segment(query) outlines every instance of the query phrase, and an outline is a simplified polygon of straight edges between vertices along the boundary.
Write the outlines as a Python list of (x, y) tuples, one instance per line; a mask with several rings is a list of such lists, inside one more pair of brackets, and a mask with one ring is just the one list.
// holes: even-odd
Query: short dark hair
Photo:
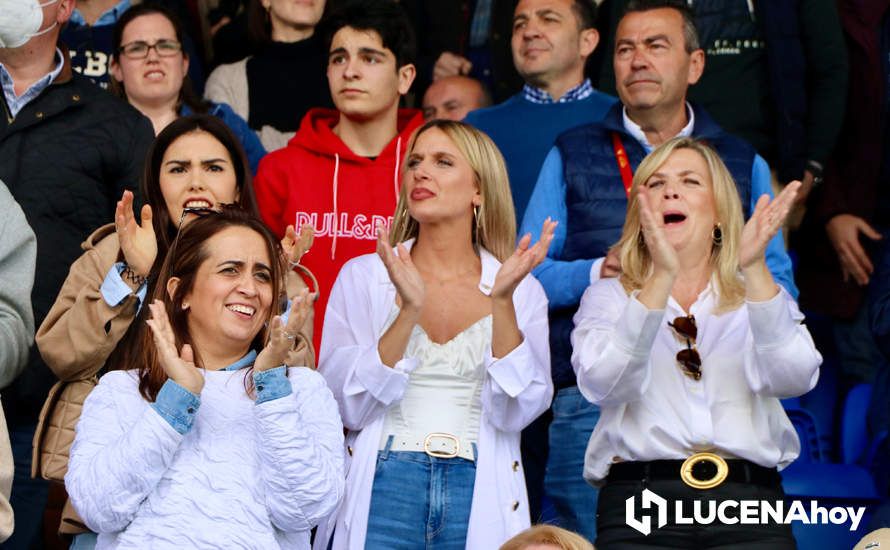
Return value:
[(348, 27), (361, 31), (374, 31), (380, 36), (383, 46), (393, 52), (398, 68), (415, 63), (417, 46), (414, 30), (408, 17), (401, 5), (394, 0), (347, 0), (340, 4), (323, 23), (326, 48), (329, 52), (333, 37), (341, 28)]
[(592, 0), (573, 0), (571, 8), (577, 18), (580, 31), (596, 27), (597, 9), (595, 2)]
[(622, 15), (622, 19), (628, 14), (636, 12), (642, 12), (664, 8), (673, 9), (680, 13), (683, 20), (683, 30), (685, 45), (685, 50), (690, 53), (701, 48), (692, 10), (684, 0), (629, 0)]
[[(178, 16), (171, 10), (163, 5), (151, 3), (145, 3), (132, 6), (125, 11), (115, 24), (112, 33), (112, 47), (111, 58), (119, 63), (120, 50), (122, 45), (122, 36), (125, 29), (130, 22), (141, 16), (157, 14), (166, 17), (173, 27), (176, 39), (183, 48), (183, 56), (187, 58), (188, 54), (184, 51), (185, 39), (184, 28)], [(179, 98), (177, 106), (177, 112), (184, 103), (195, 113), (207, 113), (211, 107), (210, 103), (202, 99), (195, 91), (188, 74), (185, 74), (179, 93)], [(109, 75), (109, 88), (111, 92), (127, 102), (124, 84)]]

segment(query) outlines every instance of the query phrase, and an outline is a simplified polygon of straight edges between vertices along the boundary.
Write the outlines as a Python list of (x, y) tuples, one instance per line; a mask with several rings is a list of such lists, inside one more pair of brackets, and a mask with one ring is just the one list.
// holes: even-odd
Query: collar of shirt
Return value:
[(60, 73), (64, 65), (64, 57), (61, 51), (57, 47), (55, 56), (56, 60), (56, 64), (53, 70), (37, 81), (33, 84), (19, 96), (15, 93), (14, 81), (4, 65), (0, 62), (0, 86), (2, 86), (5, 99), (11, 116), (15, 117), (28, 103), (34, 99), (47, 88)]
[(221, 370), (226, 371), (236, 371), (253, 364), (257, 356), (257, 352), (254, 350), (250, 350), (244, 357), (232, 364)]
[(582, 100), (592, 95), (595, 91), (589, 79), (585, 79), (582, 83), (570, 89), (562, 96), (558, 100), (554, 100), (549, 93), (541, 89), (525, 84), (523, 88), (523, 96), (527, 101), (538, 104), (544, 104), (565, 103)]
[[(643, 146), (648, 154), (655, 148), (649, 143), (641, 127), (634, 122), (628, 117), (626, 107), (623, 107), (622, 111), (623, 123), (625, 130)], [(689, 103), (687, 101), (686, 106), (687, 115), (689, 120), (687, 124), (675, 137), (691, 137), (694, 126), (694, 112)]]
[[(482, 271), (479, 284), (480, 291), (487, 296), (490, 296), (496, 275), (502, 263), (488, 251), (480, 246), (478, 249), (482, 265)], [(402, 243), (409, 252), (417, 240), (413, 238)]]
[[(116, 5), (102, 14), (99, 17), (92, 26), (97, 27), (111, 25), (115, 24), (125, 10), (126, 11), (130, 6), (130, 0), (120, 0)], [(80, 11), (75, 8), (69, 19), (69, 24), (80, 26), (87, 26), (86, 21)]]

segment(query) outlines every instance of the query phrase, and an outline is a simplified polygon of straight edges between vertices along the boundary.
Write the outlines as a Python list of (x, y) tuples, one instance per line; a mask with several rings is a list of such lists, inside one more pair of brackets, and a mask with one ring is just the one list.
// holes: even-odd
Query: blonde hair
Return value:
[[(499, 150), (487, 135), (464, 123), (447, 120), (432, 120), (416, 130), (409, 143), (406, 158), (412, 153), (420, 135), (432, 128), (437, 128), (446, 134), (465, 158), (472, 170), (481, 195), (481, 204), (478, 209), (479, 220), (475, 222), (473, 230), (473, 243), (486, 249), (503, 263), (514, 251), (516, 236), (516, 224), (513, 204), (505, 162)], [(406, 188), (402, 185), (390, 235), (390, 241), (393, 246), (418, 235), (419, 223), (408, 214)]]
[(714, 268), (719, 294), (717, 313), (737, 309), (743, 303), (745, 292), (739, 273), (739, 248), (743, 223), (742, 207), (734, 180), (718, 154), (709, 146), (692, 138), (681, 137), (669, 140), (657, 148), (644, 159), (635, 173), (624, 226), (621, 238), (615, 246), (619, 251), (622, 273), (619, 280), (627, 292), (641, 288), (651, 274), (652, 266), (648, 249), (644, 244), (637, 199), (639, 190), (673, 153), (684, 148), (697, 152), (706, 161), (711, 179), (717, 220), (722, 234), (722, 243), (711, 245), (711, 264)]
[(593, 545), (579, 534), (552, 525), (540, 524), (527, 529), (513, 537), (502, 545), (499, 550), (522, 550), (533, 544), (551, 544), (557, 546), (562, 550), (594, 550)]

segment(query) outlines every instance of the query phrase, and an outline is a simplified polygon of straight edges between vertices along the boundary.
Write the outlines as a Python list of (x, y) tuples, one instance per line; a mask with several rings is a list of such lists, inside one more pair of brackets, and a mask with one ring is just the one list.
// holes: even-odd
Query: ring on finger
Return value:
[(297, 336), (286, 331), (282, 331), (282, 334), (286, 339), (291, 340), (295, 340)]

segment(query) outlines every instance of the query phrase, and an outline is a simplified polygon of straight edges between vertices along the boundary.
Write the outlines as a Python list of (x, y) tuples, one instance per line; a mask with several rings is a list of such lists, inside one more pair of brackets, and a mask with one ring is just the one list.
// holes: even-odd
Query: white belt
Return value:
[[(422, 438), (412, 435), (406, 436), (394, 435), (390, 450), (396, 452), (404, 451), (415, 452), (424, 452), (431, 457), (442, 458), (449, 458), (460, 457), (471, 461), (475, 459), (472, 443), (451, 434), (439, 432), (429, 434)], [(384, 443), (379, 450), (385, 450), (387, 438), (383, 438)]]

